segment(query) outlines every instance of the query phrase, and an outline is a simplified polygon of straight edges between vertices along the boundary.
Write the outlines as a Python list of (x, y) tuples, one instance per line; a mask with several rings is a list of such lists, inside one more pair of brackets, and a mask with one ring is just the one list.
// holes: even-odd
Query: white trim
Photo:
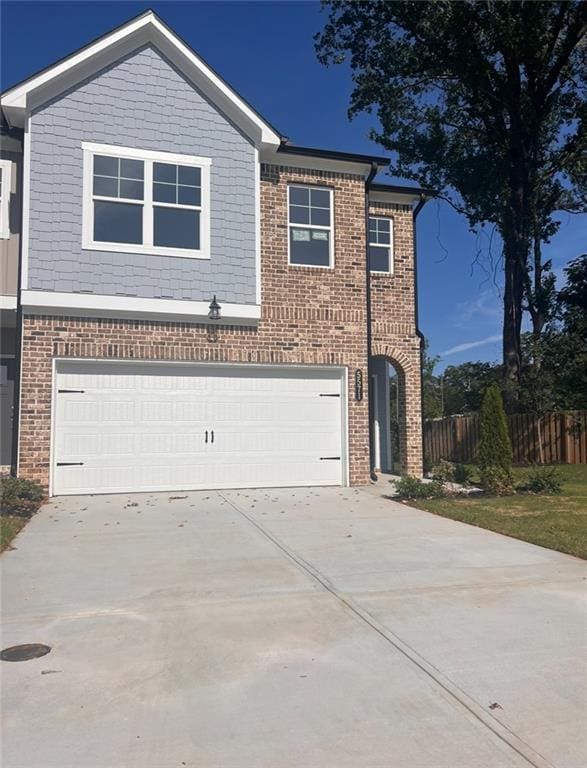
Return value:
[(29, 240), (29, 234), (30, 222), (29, 218), (30, 212), (30, 186), (31, 164), (31, 135), (32, 123), (29, 115), (27, 115), (24, 129), (23, 152), (22, 188), (21, 237), (21, 289), (26, 289), (28, 285)]
[[(101, 365), (145, 365), (173, 367), (182, 367), (189, 366), (206, 369), (223, 368), (232, 368), (277, 371), (297, 370), (316, 373), (337, 372), (341, 387), (340, 393), (341, 401), (341, 487), (350, 487), (350, 466), (349, 421), (348, 417), (350, 402), (348, 391), (348, 366), (326, 365), (317, 365), (297, 363), (289, 364), (277, 364), (249, 363), (176, 361), (158, 360), (66, 357), (59, 356), (52, 358), (50, 445), (49, 494), (53, 496), (55, 468), (54, 464), (55, 456), (54, 448), (56, 420), (55, 416), (57, 371), (59, 363), (77, 363)], [(177, 488), (177, 490), (190, 490), (188, 489)], [(273, 487), (283, 487), (277, 484)], [(81, 490), (77, 495), (83, 495)]]
[[(333, 188), (310, 184), (292, 182), (287, 184), (287, 242), (288, 266), (293, 267), (299, 267), (315, 269), (334, 269), (335, 263), (334, 232), (334, 193)], [(325, 191), (329, 193), (330, 207), (330, 226), (307, 224), (290, 223), (290, 191), (292, 187), (320, 190)], [(329, 242), (329, 265), (306, 264), (292, 263), (291, 258), (291, 244), (290, 232), (291, 228), (307, 229), (321, 231), (326, 231), (330, 233)]]
[(16, 310), (17, 304), (17, 300), (16, 296), (0, 295), (0, 310)]
[(212, 161), (209, 157), (194, 156), (163, 151), (146, 150), (138, 148), (134, 148), (118, 145), (113, 145), (84, 141), (82, 144), (82, 150), (89, 150), (90, 152), (131, 159), (149, 160), (166, 163), (199, 166), (211, 165)]
[[(210, 173), (211, 159), (174, 153), (145, 150), (98, 143), (82, 142), (83, 166), (82, 249), (120, 253), (130, 253), (188, 258), (210, 259)], [(93, 159), (96, 154), (117, 158), (138, 159), (144, 162), (144, 196), (142, 200), (102, 197), (93, 194)], [(139, 244), (93, 241), (94, 222), (94, 200), (127, 203), (141, 206), (143, 211), (143, 243)], [(154, 162), (159, 162), (196, 167), (201, 170), (201, 206), (194, 206), (160, 204), (153, 201), (153, 190), (152, 171)], [(153, 209), (158, 206), (198, 211), (200, 214), (200, 249), (196, 251), (187, 249), (158, 246), (153, 245)]]
[(256, 295), (256, 303), (261, 305), (261, 192), (260, 187), (261, 183), (260, 178), (260, 168), (259, 151), (255, 148), (255, 273)]
[(209, 302), (166, 299), (148, 299), (135, 297), (25, 290), (21, 292), (21, 303), (25, 314), (46, 314), (46, 310), (59, 315), (101, 316), (119, 318), (127, 318), (139, 316), (147, 316), (152, 319), (164, 319), (181, 318), (184, 322), (190, 319), (199, 324), (203, 322), (218, 322), (218, 325), (236, 323), (242, 324), (259, 321), (261, 314), (259, 305), (226, 303), (221, 303), (221, 321), (208, 321)]
[(10, 236), (10, 204), (12, 193), (12, 162), (7, 159), (0, 159), (1, 181), (0, 214), (0, 239), (8, 239)]
[(368, 217), (370, 219), (382, 219), (389, 220), (390, 224), (390, 242), (387, 246), (386, 244), (374, 243), (369, 240), (368, 243), (369, 248), (373, 247), (378, 248), (387, 249), (389, 254), (389, 270), (374, 270), (370, 269), (370, 274), (393, 275), (394, 273), (394, 219), (390, 216), (384, 216), (370, 213)]
[(415, 202), (420, 202), (421, 196), (417, 194), (406, 192), (407, 193), (393, 191), (393, 190), (383, 192), (378, 190), (374, 191), (370, 189), (369, 194), (369, 201), (371, 204), (376, 203), (382, 203), (404, 205), (410, 206)]
[(280, 136), (254, 110), (152, 12), (147, 12), (23, 83), (12, 88), (2, 95), (1, 103), (11, 124), (22, 125), (23, 111), (44, 102), (125, 55), (150, 42), (158, 48), (223, 111), (259, 144), (277, 147), (280, 143)]

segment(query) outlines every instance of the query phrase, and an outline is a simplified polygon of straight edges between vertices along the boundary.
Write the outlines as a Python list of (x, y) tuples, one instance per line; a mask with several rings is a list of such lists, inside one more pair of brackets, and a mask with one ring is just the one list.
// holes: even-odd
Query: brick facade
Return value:
[[(264, 165), (261, 172), (261, 270), (262, 316), (257, 327), (211, 326), (177, 322), (38, 316), (25, 316), (23, 329), (19, 474), (49, 484), (52, 363), (54, 357), (289, 364), (297, 363), (347, 366), (351, 382), (355, 368), (367, 373), (364, 182), (361, 176)], [(396, 206), (392, 213), (395, 221), (396, 272), (392, 277), (373, 275), (373, 353), (387, 355), (399, 368), (405, 391), (404, 470), (417, 475), (421, 469), (419, 338), (415, 335), (412, 225), (410, 208)], [(334, 190), (334, 211), (335, 269), (288, 266), (287, 186), (289, 182), (326, 185)], [(350, 481), (355, 486), (369, 481), (367, 386), (364, 399), (358, 403), (349, 392), (348, 414)]]

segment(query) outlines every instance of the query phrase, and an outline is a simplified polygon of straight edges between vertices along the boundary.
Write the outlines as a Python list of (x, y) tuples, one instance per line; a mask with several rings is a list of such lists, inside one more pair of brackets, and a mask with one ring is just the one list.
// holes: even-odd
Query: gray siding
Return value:
[[(250, 141), (151, 46), (137, 51), (33, 113), (31, 120), (31, 159), (29, 273), (29, 289), (207, 301), (215, 292), (220, 302), (255, 303), (255, 152)], [(174, 152), (211, 158), (211, 260), (82, 250), (82, 140), (150, 150)]]

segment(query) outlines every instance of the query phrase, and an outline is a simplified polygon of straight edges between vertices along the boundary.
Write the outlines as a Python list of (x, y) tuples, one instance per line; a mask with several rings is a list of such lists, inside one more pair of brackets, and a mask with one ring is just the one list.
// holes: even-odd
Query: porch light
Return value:
[(209, 311), (208, 316), (210, 320), (215, 321), (220, 320), (221, 316), (221, 305), (219, 305), (216, 299), (216, 295), (214, 295), (212, 301), (209, 306)]

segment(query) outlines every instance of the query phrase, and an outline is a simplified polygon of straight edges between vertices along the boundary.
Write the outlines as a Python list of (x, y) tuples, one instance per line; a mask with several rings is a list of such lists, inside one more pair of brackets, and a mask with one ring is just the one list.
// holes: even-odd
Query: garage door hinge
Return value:
[(85, 390), (79, 389), (60, 389), (59, 388), (58, 393), (85, 393)]
[(320, 393), (319, 397), (340, 397), (340, 394), (330, 393)]
[(84, 462), (57, 462), (56, 465), (59, 466), (80, 466), (84, 465)]
[(339, 456), (332, 456), (328, 457), (320, 457), (320, 460), (340, 460), (341, 457)]

